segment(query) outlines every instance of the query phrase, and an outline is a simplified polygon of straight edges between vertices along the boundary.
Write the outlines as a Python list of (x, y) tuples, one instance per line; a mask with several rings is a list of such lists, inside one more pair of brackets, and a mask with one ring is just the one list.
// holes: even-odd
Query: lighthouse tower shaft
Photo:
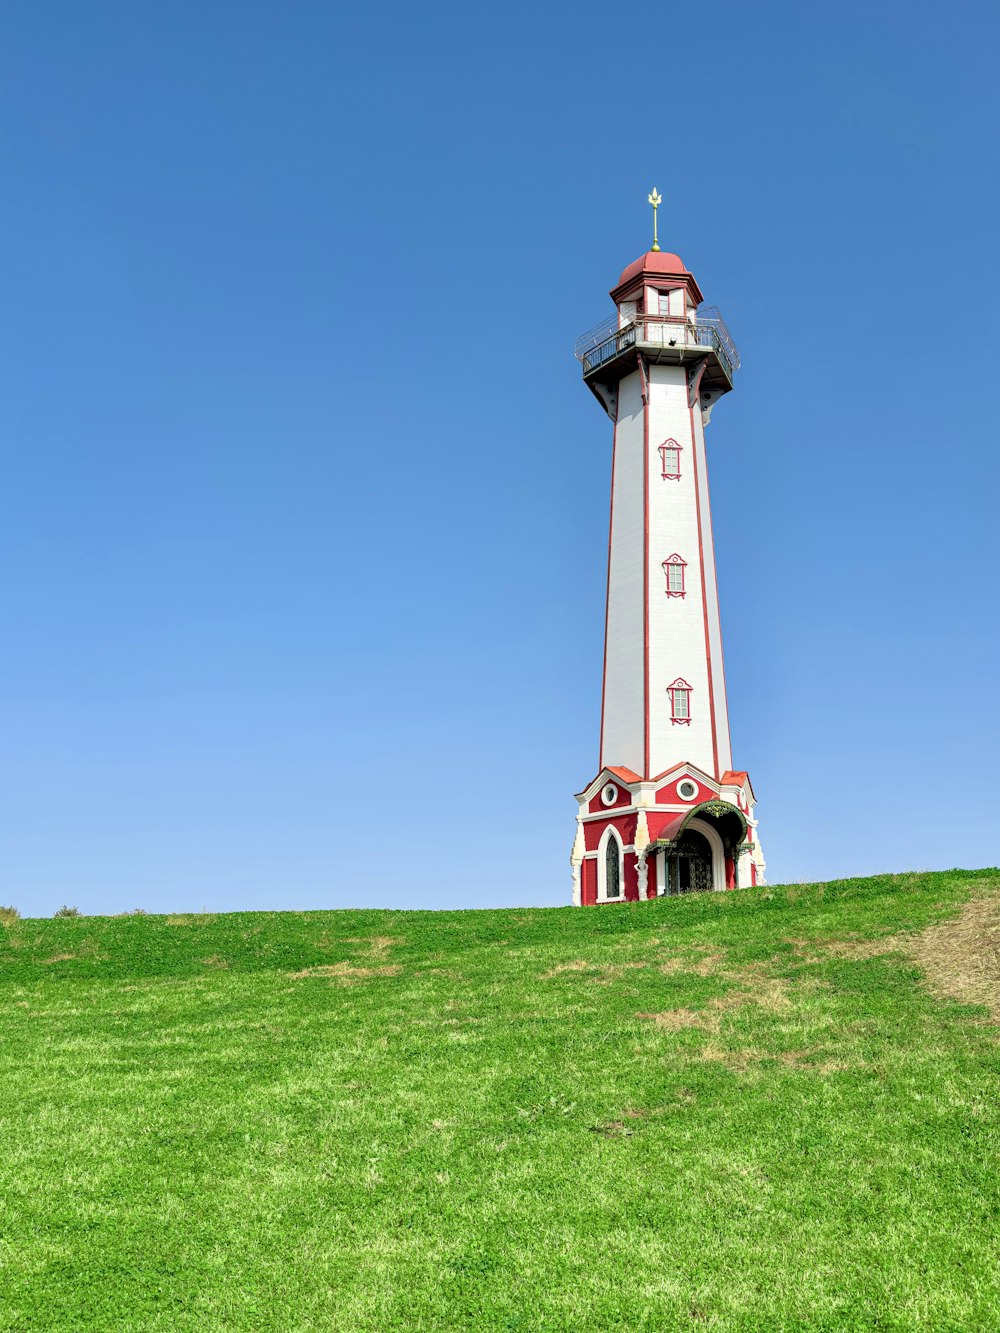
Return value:
[(614, 434), (600, 764), (622, 765), (649, 779), (684, 757), (716, 779), (732, 767), (702, 405), (697, 373), (684, 364), (657, 364), (644, 361), (620, 381)]
[(678, 256), (654, 249), (627, 267), (611, 293), (616, 312), (576, 343), (585, 381), (614, 424), (599, 771), (578, 797), (577, 834), (572, 853), (574, 901), (581, 904), (627, 900), (761, 882), (765, 865), (756, 834), (755, 797), (746, 770), (733, 770), (704, 430), (718, 399), (731, 390), (740, 357), (716, 308), (705, 309), (699, 287)]

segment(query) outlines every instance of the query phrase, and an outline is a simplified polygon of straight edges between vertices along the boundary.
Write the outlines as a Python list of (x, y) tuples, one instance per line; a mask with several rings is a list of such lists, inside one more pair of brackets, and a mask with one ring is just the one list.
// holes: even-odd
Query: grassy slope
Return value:
[[(672, 900), (625, 908), (434, 913), (346, 912), (20, 922), (0, 935), (0, 1329), (367, 1329), (1000, 1329), (996, 1248), (997, 1036), (981, 1009), (933, 998), (904, 953), (870, 957), (854, 941), (920, 929), (955, 912), (970, 894), (1000, 893), (1000, 872), (950, 872)], [(338, 964), (363, 971), (292, 975)]]

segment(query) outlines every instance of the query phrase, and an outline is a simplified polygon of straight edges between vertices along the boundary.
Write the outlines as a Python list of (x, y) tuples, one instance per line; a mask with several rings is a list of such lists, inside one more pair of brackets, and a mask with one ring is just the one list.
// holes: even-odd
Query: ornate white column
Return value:
[(572, 882), (572, 897), (573, 905), (581, 906), (581, 867), (585, 849), (585, 845), (582, 824), (578, 822), (576, 834), (571, 852)]
[(639, 808), (634, 843), (637, 859), (637, 869), (639, 900), (644, 902), (647, 898), (648, 886), (648, 868), (646, 852), (650, 842), (645, 808)]

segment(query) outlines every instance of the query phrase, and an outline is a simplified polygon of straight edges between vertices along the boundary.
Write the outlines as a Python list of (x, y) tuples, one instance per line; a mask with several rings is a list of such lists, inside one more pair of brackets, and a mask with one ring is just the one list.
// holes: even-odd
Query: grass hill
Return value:
[(0, 1330), (347, 1330), (998, 1329), (998, 1070), (1000, 871), (957, 871), (702, 895), (626, 907), (431, 913), (362, 911), (8, 921), (0, 930)]

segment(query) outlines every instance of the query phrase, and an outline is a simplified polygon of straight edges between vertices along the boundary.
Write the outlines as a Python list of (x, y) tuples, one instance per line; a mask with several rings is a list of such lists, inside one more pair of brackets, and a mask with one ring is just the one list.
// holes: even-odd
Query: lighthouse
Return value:
[(763, 883), (765, 865), (757, 832), (754, 792), (747, 771), (733, 768), (709, 491), (706, 431), (718, 400), (732, 389), (741, 358), (717, 307), (706, 305), (697, 281), (678, 255), (661, 251), (655, 234), (660, 198), (655, 189), (649, 197), (654, 217), (653, 248), (626, 266), (610, 293), (614, 310), (576, 343), (583, 379), (612, 424), (610, 523), (598, 773), (578, 795), (577, 831), (571, 855), (574, 903), (585, 905)]

